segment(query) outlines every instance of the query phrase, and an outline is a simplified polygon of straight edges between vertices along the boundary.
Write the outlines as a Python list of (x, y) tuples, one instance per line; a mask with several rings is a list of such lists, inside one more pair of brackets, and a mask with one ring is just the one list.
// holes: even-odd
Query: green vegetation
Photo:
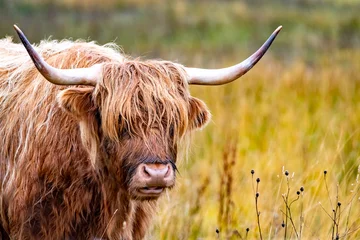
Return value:
[(148, 239), (260, 239), (260, 226), (263, 239), (291, 238), (314, 239), (335, 239), (337, 234), (341, 239), (360, 239), (359, 179), (360, 151), (360, 20), (360, 1), (353, 0), (239, 1), (121, 1), (102, 0), (103, 5), (94, 8), (96, 1), (88, 1), (88, 7), (75, 0), (60, 1), (0, 0), (0, 36), (13, 35), (12, 24), (17, 23), (34, 43), (50, 36), (55, 39), (72, 38), (94, 39), (101, 44), (115, 40), (127, 54), (149, 58), (161, 58), (181, 62), (188, 66), (205, 67), (222, 67), (242, 60), (262, 43), (278, 25), (284, 25), (282, 31), (267, 55), (244, 78), (226, 86), (208, 87), (191, 86), (192, 93), (206, 102), (213, 115), (212, 122), (202, 131), (194, 133), (188, 158), (178, 163), (180, 172), (176, 188), (160, 200), (158, 213)]

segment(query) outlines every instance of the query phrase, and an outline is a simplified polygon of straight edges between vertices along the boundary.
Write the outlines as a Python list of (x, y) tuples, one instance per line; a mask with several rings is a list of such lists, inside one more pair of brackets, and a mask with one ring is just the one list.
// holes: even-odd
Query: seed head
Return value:
[(302, 185), (300, 188), (301, 193), (302, 192), (304, 191), (304, 187)]
[(256, 181), (258, 184), (260, 182), (260, 178), (257, 178)]
[(259, 196), (259, 192), (256, 193), (256, 198), (260, 197)]
[(285, 226), (285, 223), (283, 221), (281, 225), (284, 229)]
[(246, 232), (249, 232), (250, 229), (248, 228), (246, 228)]
[(339, 208), (341, 206), (341, 202), (339, 202), (337, 204)]
[(219, 234), (220, 230), (219, 232), (219, 229), (216, 229), (216, 233)]
[(327, 170), (324, 170), (324, 175), (328, 174), (327, 173)]
[(289, 174), (289, 173), (286, 169), (285, 174), (287, 177)]
[(254, 170), (251, 170), (251, 171), (252, 176), (255, 172)]
[(300, 195), (300, 191), (295, 192), (298, 194), (296, 195)]

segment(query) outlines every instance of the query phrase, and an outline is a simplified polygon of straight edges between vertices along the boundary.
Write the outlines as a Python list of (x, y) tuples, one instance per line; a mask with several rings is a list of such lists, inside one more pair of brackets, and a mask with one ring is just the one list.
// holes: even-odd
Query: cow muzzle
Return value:
[(173, 167), (170, 163), (165, 164), (153, 163), (144, 163), (139, 165), (135, 174), (133, 177), (133, 182), (137, 185), (136, 189), (136, 193), (135, 193), (137, 197), (146, 198), (157, 198), (163, 193), (166, 188), (170, 188), (174, 185), (175, 181), (175, 175)]

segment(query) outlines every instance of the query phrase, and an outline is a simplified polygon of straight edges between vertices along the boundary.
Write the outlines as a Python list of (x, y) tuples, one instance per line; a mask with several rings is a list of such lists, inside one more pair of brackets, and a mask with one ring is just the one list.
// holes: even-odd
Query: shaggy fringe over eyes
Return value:
[(142, 138), (146, 141), (150, 134), (159, 136), (162, 140), (164, 144), (168, 144), (169, 139), (180, 139), (184, 136), (189, 124), (189, 114), (188, 112), (190, 95), (188, 89), (186, 78), (186, 74), (183, 68), (173, 63), (164, 61), (141, 61), (133, 60), (119, 64), (105, 63), (103, 69), (103, 77), (102, 81), (98, 83), (94, 92), (95, 98), (100, 109), (102, 125), (102, 129), (105, 135), (115, 141), (119, 140), (124, 132), (128, 134), (137, 136)]
[[(125, 138), (123, 133), (141, 136), (146, 141), (161, 145), (158, 149), (166, 148), (184, 138), (187, 129), (191, 129), (190, 121), (196, 120), (196, 125), (202, 124), (202, 113), (207, 111), (205, 104), (194, 104), (188, 90), (185, 73), (181, 66), (169, 62), (153, 61), (134, 61), (121, 54), (115, 45), (99, 46), (93, 43), (64, 41), (44, 41), (36, 48), (48, 63), (55, 67), (65, 69), (89, 67), (97, 63), (103, 64), (103, 78), (95, 87), (73, 86), (58, 86), (46, 81), (36, 69), (23, 46), (13, 43), (11, 38), (0, 40), (0, 122), (0, 204), (0, 221), (5, 230), (11, 230), (13, 239), (23, 239), (33, 234), (34, 238), (47, 239), (88, 239), (101, 236), (110, 239), (127, 239), (133, 226), (135, 239), (140, 239), (149, 223), (150, 211), (154, 207), (152, 202), (129, 201), (123, 191), (123, 185), (117, 193), (118, 183), (112, 177), (100, 179), (93, 170), (88, 162), (89, 155), (94, 167), (101, 151), (102, 137), (106, 136), (116, 141)], [(75, 116), (71, 110), (77, 110), (91, 106), (88, 116)], [(130, 227), (125, 230), (122, 226), (125, 218)], [(137, 139), (136, 144), (143, 146), (141, 139)], [(66, 97), (73, 106), (66, 105)], [(114, 209), (119, 209), (118, 214), (114, 215)], [(134, 223), (135, 217), (141, 220)]]

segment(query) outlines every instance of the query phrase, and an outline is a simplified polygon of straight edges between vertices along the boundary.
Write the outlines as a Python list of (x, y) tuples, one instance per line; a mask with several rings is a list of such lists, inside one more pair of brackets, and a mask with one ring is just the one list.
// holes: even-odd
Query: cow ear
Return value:
[(64, 110), (78, 119), (82, 119), (88, 115), (88, 113), (93, 112), (96, 108), (92, 98), (92, 93), (94, 88), (70, 88), (62, 91), (58, 94), (57, 99), (60, 105)]
[(205, 103), (202, 101), (196, 98), (191, 97), (190, 102), (190, 110), (189, 115), (191, 127), (194, 129), (200, 129), (204, 127), (209, 121), (211, 117), (211, 115)]

